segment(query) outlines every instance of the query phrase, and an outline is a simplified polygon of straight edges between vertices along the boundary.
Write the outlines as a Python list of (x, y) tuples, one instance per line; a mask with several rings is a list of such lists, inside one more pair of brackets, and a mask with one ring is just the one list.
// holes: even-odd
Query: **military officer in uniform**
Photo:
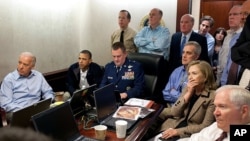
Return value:
[(122, 100), (125, 100), (134, 97), (141, 97), (143, 93), (144, 85), (144, 72), (139, 62), (134, 61), (127, 58), (127, 54), (126, 49), (123, 43), (119, 42), (117, 42), (112, 45), (111, 54), (112, 52), (113, 61), (107, 64), (106, 63), (104, 75), (102, 81), (100, 85), (100, 87), (102, 87), (108, 84), (113, 83), (115, 86), (115, 90), (119, 92)]

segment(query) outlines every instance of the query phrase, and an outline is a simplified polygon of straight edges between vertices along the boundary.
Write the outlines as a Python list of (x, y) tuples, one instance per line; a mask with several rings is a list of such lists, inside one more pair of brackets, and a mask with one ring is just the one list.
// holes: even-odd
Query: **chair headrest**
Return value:
[(160, 66), (163, 65), (164, 65), (164, 57), (160, 55), (144, 53), (131, 53), (128, 55), (128, 59), (137, 61), (137, 62), (141, 63), (142, 66), (144, 70), (145, 75), (146, 74), (152, 75), (156, 75), (160, 72), (159, 69), (160, 71)]

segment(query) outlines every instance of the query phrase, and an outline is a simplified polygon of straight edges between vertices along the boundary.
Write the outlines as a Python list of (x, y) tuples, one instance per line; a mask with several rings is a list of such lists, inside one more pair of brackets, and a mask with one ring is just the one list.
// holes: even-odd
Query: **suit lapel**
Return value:
[(202, 93), (193, 106), (190, 112), (188, 119), (190, 119), (198, 110), (200, 106), (201, 108), (201, 106), (205, 101), (206, 103), (206, 100), (209, 96), (209, 92), (205, 90), (205, 91), (202, 92)]

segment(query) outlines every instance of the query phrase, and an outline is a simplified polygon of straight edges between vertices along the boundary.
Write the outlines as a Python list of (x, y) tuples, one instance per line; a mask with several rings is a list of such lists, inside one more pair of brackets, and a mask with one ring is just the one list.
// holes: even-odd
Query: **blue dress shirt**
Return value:
[(172, 73), (167, 84), (162, 92), (163, 94), (164, 100), (171, 104), (171, 105), (174, 104), (179, 97), (182, 91), (182, 90), (186, 85), (188, 79), (187, 78), (187, 73), (184, 67), (185, 66), (181, 66), (177, 68), (172, 72)]
[(17, 70), (15, 70), (7, 75), (2, 82), (0, 92), (0, 106), (5, 109), (6, 112), (12, 112), (16, 111), (33, 104), (36, 103), (42, 99), (46, 99), (50, 98), (54, 99), (54, 93), (52, 89), (47, 82), (44, 77), (41, 73), (35, 70), (32, 70), (31, 74), (27, 77), (20, 76)]
[(134, 42), (138, 49), (138, 52), (143, 53), (147, 53), (154, 54), (163, 55), (166, 60), (168, 60), (169, 56), (170, 40), (170, 34), (169, 29), (160, 25), (155, 28), (156, 29), (151, 29), (150, 26), (147, 26), (143, 28), (140, 32), (138, 32), (134, 39)]
[[(227, 83), (228, 74), (232, 63), (231, 56), (231, 49), (234, 44), (235, 44), (241, 33), (242, 32), (238, 33), (237, 33), (234, 35), (233, 36), (229, 44), (229, 48), (230, 47), (228, 56), (227, 63), (224, 69), (223, 70), (222, 75), (220, 81), (221, 86), (226, 85)], [(239, 64), (238, 69), (238, 74), (239, 72), (241, 67)]]

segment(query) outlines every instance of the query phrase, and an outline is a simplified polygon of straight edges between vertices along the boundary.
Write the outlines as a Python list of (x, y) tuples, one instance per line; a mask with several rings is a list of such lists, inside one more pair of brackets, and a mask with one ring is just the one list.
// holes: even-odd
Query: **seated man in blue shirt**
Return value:
[(3, 79), (0, 90), (0, 105), (7, 113), (7, 119), (11, 119), (12, 113), (25, 107), (33, 104), (38, 102), (42, 99), (47, 99), (51, 98), (54, 99), (54, 93), (51, 87), (47, 82), (42, 74), (34, 69), (36, 61), (36, 58), (32, 53), (28, 52), (24, 52), (20, 54), (17, 69), (10, 73)]
[(119, 42), (117, 42), (112, 45), (112, 49), (111, 51), (113, 59), (113, 61), (107, 64), (106, 63), (104, 75), (102, 81), (100, 85), (100, 87), (102, 87), (108, 84), (113, 83), (115, 86), (115, 90), (119, 92), (122, 100), (125, 100), (134, 97), (141, 97), (143, 93), (144, 85), (144, 72), (140, 63), (128, 59), (126, 49), (123, 43)]
[(168, 82), (164, 90), (162, 91), (164, 100), (167, 102), (167, 108), (164, 109), (160, 115), (160, 118), (164, 119), (170, 109), (170, 108), (176, 101), (179, 97), (181, 93), (183, 88), (186, 86), (187, 80), (187, 75), (186, 68), (187, 66), (191, 61), (196, 60), (198, 59), (201, 52), (201, 47), (197, 42), (193, 41), (190, 41), (186, 43), (183, 49), (182, 56), (182, 66), (179, 67), (174, 70), (171, 74)]
[(161, 23), (160, 24), (163, 14), (162, 10), (158, 9), (159, 8), (155, 8), (151, 10), (149, 14), (149, 26), (144, 27), (141, 31), (138, 32), (134, 39), (134, 42), (138, 49), (139, 54), (140, 53), (143, 53), (156, 54), (164, 56), (165, 60), (168, 60), (169, 56), (170, 40), (170, 33), (168, 29), (168, 28), (162, 26)]

